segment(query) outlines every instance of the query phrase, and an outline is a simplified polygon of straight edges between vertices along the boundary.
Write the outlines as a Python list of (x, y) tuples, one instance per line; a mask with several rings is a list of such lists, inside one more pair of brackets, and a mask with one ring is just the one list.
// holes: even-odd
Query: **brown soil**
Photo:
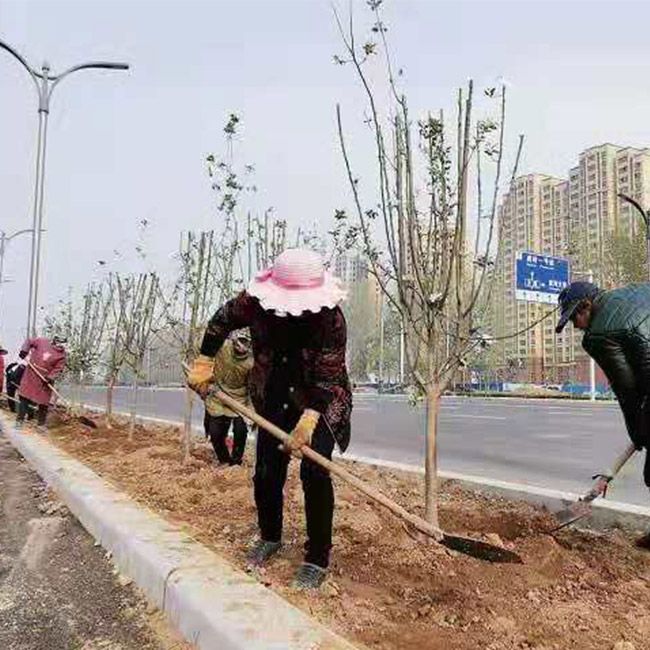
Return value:
[[(340, 482), (336, 486), (335, 544), (331, 577), (318, 593), (307, 595), (290, 589), (291, 577), (301, 558), (304, 529), (301, 487), (296, 463), (292, 463), (286, 489), (285, 545), (280, 557), (259, 575), (262, 582), (322, 622), (359, 645), (374, 648), (408, 650), (613, 649), (650, 649), (650, 554), (636, 550), (622, 531), (602, 534), (567, 531), (554, 538), (543, 533), (552, 522), (548, 514), (529, 505), (467, 492), (449, 483), (441, 489), (441, 521), (446, 529), (477, 536), (496, 535), (492, 539), (520, 552), (524, 565), (491, 564), (448, 551), (435, 543), (412, 538), (396, 518)], [(188, 464), (182, 465), (179, 432), (175, 427), (139, 427), (132, 442), (121, 426), (109, 430), (101, 423), (95, 431), (76, 424), (61, 424), (51, 429), (51, 439), (124, 491), (192, 533), (198, 539), (243, 568), (246, 545), (256, 533), (250, 462), (242, 468), (219, 468), (214, 465), (211, 447), (197, 445)], [(421, 478), (411, 475), (350, 463), (351, 469), (415, 513), (421, 513)]]

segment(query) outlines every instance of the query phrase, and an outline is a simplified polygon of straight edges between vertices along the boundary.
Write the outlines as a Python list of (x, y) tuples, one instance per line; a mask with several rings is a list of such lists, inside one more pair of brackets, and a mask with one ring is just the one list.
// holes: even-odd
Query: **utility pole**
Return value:
[[(596, 367), (595, 360), (590, 356), (590, 401), (596, 401)], [(594, 275), (593, 270), (590, 269), (588, 272), (588, 278), (589, 282), (593, 283), (594, 279)]]
[(402, 317), (400, 320), (400, 347), (399, 368), (399, 372), (400, 386), (403, 388), (405, 381), (405, 334), (404, 321)]
[[(590, 391), (590, 400), (595, 402), (597, 393), (596, 388), (596, 366), (595, 361), (591, 356), (589, 359)], [(594, 281), (594, 273), (592, 269), (590, 269), (585, 272), (576, 272), (583, 276), (586, 275), (588, 282), (593, 283)]]
[(33, 212), (29, 288), (27, 321), (26, 328), (28, 337), (35, 335), (38, 310), (38, 299), (42, 237), (45, 164), (48, 118), (50, 110), (50, 102), (53, 91), (64, 78), (77, 71), (89, 69), (128, 70), (129, 64), (98, 61), (79, 64), (71, 67), (58, 75), (51, 75), (49, 63), (44, 62), (39, 71), (29, 65), (26, 59), (8, 44), (0, 40), (0, 49), (4, 50), (13, 56), (23, 67), (27, 71), (35, 85), (38, 96), (38, 122), (35, 183)]
[(379, 366), (379, 375), (378, 386), (379, 392), (383, 392), (384, 374), (384, 301), (383, 292), (380, 292), (380, 299), (379, 313), (380, 319), (380, 343)]

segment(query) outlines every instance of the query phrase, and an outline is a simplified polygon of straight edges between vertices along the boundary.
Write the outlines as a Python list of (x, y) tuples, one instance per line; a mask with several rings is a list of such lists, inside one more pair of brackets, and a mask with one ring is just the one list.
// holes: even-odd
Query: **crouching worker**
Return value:
[[(603, 291), (593, 284), (586, 282), (573, 282), (559, 294), (560, 318), (555, 331), (559, 334), (569, 321), (583, 333), (582, 346), (602, 369), (607, 377), (618, 400), (630, 439), (638, 450), (646, 449), (644, 479), (646, 486), (650, 487), (650, 284), (634, 284), (608, 291)], [(650, 532), (636, 541), (637, 545), (650, 550)]]
[[(259, 414), (292, 435), (292, 448), (297, 450), (306, 444), (329, 460), (336, 442), (345, 451), (350, 439), (351, 393), (346, 367), (346, 323), (339, 305), (345, 295), (337, 280), (325, 270), (320, 255), (309, 250), (293, 249), (280, 254), (273, 267), (256, 276), (246, 291), (224, 305), (210, 320), (203, 341), (200, 355), (195, 361), (188, 376), (188, 384), (204, 395), (211, 380), (215, 356), (231, 330), (248, 327), (251, 333), (254, 359), (250, 387), (253, 406)], [(254, 484), (260, 539), (249, 553), (249, 563), (254, 566), (262, 566), (280, 550), (283, 524), (283, 490), (290, 458), (272, 435), (260, 429), (258, 434)], [(300, 472), (304, 493), (307, 533), (304, 561), (296, 575), (294, 586), (306, 589), (318, 587), (326, 577), (332, 543), (332, 525), (334, 505), (333, 485), (329, 473), (316, 464), (303, 457)]]
[(0, 344), (0, 393), (2, 393), (4, 385), (5, 371), (5, 363), (4, 358), (9, 352)]
[[(247, 330), (240, 330), (233, 333), (224, 343), (214, 359), (213, 381), (223, 391), (243, 405), (250, 406), (248, 385), (249, 375), (253, 365), (250, 335)], [(209, 393), (205, 401), (205, 426), (206, 434), (210, 439), (219, 463), (230, 465), (241, 465), (245, 451), (248, 429), (246, 421)], [(233, 440), (232, 455), (226, 444), (226, 439), (232, 424), (233, 431)]]
[(54, 381), (64, 369), (66, 360), (65, 339), (55, 336), (51, 341), (46, 338), (31, 338), (26, 340), (19, 353), (20, 359), (27, 359), (27, 365), (21, 380), (18, 392), (19, 401), (16, 425), (21, 426), (29, 411), (37, 410), (37, 423), (40, 427), (44, 427), (48, 411)]

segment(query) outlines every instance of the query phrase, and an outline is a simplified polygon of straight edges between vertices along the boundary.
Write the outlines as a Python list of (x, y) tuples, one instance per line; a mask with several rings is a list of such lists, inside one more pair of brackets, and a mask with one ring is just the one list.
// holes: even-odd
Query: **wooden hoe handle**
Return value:
[[(326, 469), (332, 474), (340, 478), (373, 500), (382, 505), (399, 517), (413, 526), (418, 530), (432, 537), (438, 541), (442, 540), (444, 535), (442, 530), (419, 517), (410, 513), (397, 503), (359, 478), (355, 476), (339, 465), (329, 460), (306, 445), (300, 448), (300, 453), (307, 458)], [(251, 409), (245, 407), (221, 390), (212, 390), (211, 393), (232, 410), (252, 421), (285, 444), (289, 444), (291, 437), (287, 433)]]

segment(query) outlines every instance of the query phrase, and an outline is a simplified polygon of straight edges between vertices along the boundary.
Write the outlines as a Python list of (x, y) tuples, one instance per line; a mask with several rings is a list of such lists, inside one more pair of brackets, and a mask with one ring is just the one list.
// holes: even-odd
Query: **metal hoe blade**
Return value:
[(590, 514), (592, 510), (591, 503), (597, 498), (605, 495), (609, 484), (616, 476), (625, 464), (634, 454), (636, 450), (634, 445), (630, 444), (625, 449), (615, 460), (613, 465), (610, 471), (604, 474), (595, 476), (595, 481), (591, 488), (581, 499), (556, 513), (553, 515), (559, 524), (548, 532), (552, 533), (558, 531), (565, 527), (574, 523)]
[(591, 502), (579, 501), (572, 504), (566, 508), (554, 514), (555, 519), (559, 524), (549, 532), (556, 532), (568, 526), (589, 515), (592, 510), (590, 503)]
[(522, 564), (523, 562), (520, 556), (514, 552), (499, 546), (479, 540), (445, 533), (443, 538), (440, 543), (450, 549), (481, 560), (498, 563), (511, 563)]

